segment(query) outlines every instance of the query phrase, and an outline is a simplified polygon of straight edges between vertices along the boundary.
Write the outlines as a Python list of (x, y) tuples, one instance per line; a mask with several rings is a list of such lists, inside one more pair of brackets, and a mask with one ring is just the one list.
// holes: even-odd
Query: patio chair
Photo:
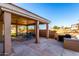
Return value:
[(34, 35), (35, 34), (31, 32), (29, 33), (25, 33), (27, 34), (22, 37), (26, 40), (30, 40), (33, 39)]

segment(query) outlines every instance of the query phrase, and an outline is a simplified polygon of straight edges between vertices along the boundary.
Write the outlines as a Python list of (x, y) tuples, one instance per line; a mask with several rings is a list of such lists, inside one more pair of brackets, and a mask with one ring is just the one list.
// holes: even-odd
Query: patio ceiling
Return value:
[[(36, 24), (36, 20), (34, 19), (29, 18), (27, 17), (28, 18), (24, 17), (14, 14), (12, 14), (12, 24), (23, 25), (35, 25)], [(45, 24), (45, 22), (43, 21), (39, 21), (39, 24)]]
[(23, 17), (15, 14), (12, 14), (12, 24), (23, 25), (31, 25), (35, 24), (35, 20), (28, 18)]
[[(12, 13), (12, 17), (11, 24), (24, 25), (35, 25), (36, 24), (36, 20), (32, 19), (27, 17), (28, 18), (15, 14)], [(3, 13), (0, 17), (0, 22), (3, 22)], [(43, 21), (39, 21), (39, 24), (45, 24), (45, 22)]]

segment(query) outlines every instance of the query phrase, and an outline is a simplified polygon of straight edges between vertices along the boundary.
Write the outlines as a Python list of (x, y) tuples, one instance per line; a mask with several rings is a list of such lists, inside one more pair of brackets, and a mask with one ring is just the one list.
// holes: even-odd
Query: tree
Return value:
[(53, 29), (60, 29), (60, 27), (55, 25), (54, 27), (53, 25)]
[(64, 27), (65, 29), (69, 29), (69, 27)]

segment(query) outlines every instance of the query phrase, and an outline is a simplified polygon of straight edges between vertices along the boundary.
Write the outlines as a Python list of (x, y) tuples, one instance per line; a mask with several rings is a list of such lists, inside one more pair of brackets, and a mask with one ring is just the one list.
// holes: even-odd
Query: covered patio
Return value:
[(39, 34), (39, 25), (42, 24), (46, 24), (46, 37), (49, 38), (49, 29), (48, 25), (50, 21), (48, 21), (48, 20), (33, 13), (19, 7), (13, 4), (0, 4), (0, 41), (4, 42), (3, 43), (3, 51), (4, 55), (11, 55), (11, 54), (13, 50), (12, 46), (11, 31), (11, 25), (15, 25), (16, 27), (16, 38), (18, 35), (18, 25), (26, 26), (27, 27), (26, 30), (26, 34), (28, 31), (28, 27), (29, 25), (33, 25), (34, 27), (35, 38), (34, 41), (36, 43), (40, 43)]

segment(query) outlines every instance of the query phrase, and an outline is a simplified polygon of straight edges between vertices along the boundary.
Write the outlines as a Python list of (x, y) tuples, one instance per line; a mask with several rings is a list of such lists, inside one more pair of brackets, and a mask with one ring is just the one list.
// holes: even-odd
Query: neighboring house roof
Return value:
[(43, 21), (47, 23), (50, 23), (50, 21), (40, 16), (29, 11), (22, 8), (11, 3), (0, 3), (0, 6), (3, 11), (6, 11), (17, 14), (22, 16), (31, 18), (35, 20)]

